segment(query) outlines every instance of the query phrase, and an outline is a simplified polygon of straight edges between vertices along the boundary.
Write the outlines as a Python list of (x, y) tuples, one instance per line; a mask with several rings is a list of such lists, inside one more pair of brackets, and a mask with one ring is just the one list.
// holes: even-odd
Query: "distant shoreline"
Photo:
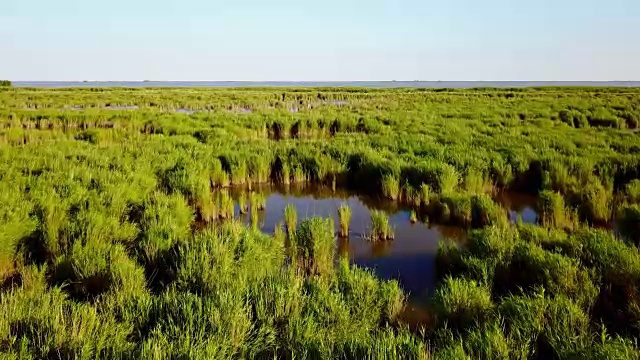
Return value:
[(376, 88), (457, 88), (461, 89), (468, 88), (516, 88), (539, 87), (640, 87), (640, 81), (161, 81), (146, 80), (142, 81), (13, 81), (13, 87), (48, 88), (127, 87), (133, 88), (156, 87), (271, 87), (353, 87)]

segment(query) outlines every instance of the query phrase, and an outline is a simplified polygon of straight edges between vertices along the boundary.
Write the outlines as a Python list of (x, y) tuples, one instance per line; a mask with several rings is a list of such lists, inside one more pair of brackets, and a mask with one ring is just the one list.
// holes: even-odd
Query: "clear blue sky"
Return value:
[(640, 0), (437, 0), (271, 0), (174, 0), (0, 0), (0, 79), (23, 80), (395, 80), (640, 80)]

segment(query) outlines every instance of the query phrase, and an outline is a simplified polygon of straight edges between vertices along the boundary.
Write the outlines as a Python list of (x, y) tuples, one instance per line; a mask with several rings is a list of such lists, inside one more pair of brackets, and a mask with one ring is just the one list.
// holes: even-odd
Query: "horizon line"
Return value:
[(311, 82), (309, 83), (338, 82), (342, 83), (355, 82), (640, 82), (640, 80), (150, 80), (147, 79), (143, 80), (7, 80), (18, 83), (32, 83), (36, 82), (43, 83), (82, 82), (88, 83), (99, 82), (200, 82), (204, 83), (211, 82), (241, 82), (256, 83), (261, 82), (300, 83)]

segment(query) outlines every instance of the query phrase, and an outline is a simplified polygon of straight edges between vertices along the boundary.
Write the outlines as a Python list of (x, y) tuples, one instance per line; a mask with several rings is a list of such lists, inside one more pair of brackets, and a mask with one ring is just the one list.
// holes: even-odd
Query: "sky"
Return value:
[(435, 80), (449, 81), (462, 80), (559, 80), (640, 80), (640, 0), (437, 0), (327, 0), (315, 1), (293, 0), (120, 0), (98, 1), (76, 0), (0, 0), (0, 78), (16, 81), (151, 80), (219, 81), (230, 80), (266, 81)]

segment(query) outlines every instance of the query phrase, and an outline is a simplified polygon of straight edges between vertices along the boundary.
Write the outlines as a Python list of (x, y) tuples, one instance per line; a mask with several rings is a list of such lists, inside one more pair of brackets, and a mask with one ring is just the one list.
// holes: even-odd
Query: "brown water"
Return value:
[[(457, 244), (464, 244), (468, 233), (461, 228), (430, 223), (425, 219), (414, 224), (410, 222), (410, 208), (399, 205), (395, 202), (383, 201), (370, 197), (339, 190), (335, 192), (328, 188), (308, 187), (279, 187), (268, 186), (253, 189), (267, 195), (266, 210), (258, 214), (260, 228), (267, 233), (272, 233), (277, 225), (284, 222), (284, 209), (289, 204), (293, 204), (297, 210), (298, 221), (313, 217), (333, 217), (337, 235), (338, 229), (337, 208), (345, 202), (350, 206), (352, 213), (349, 238), (337, 238), (336, 250), (339, 255), (348, 257), (351, 263), (372, 270), (380, 279), (396, 279), (412, 299), (427, 297), (435, 286), (435, 258), (439, 244), (443, 242)], [(495, 199), (503, 204), (514, 222), (520, 216), (524, 222), (535, 222), (537, 218), (531, 198), (509, 194), (503, 194)], [(370, 213), (373, 209), (386, 211), (395, 232), (395, 240), (386, 242), (370, 242), (365, 238), (370, 227)], [(237, 205), (234, 216), (249, 225), (251, 215), (241, 215)], [(234, 190), (231, 195), (237, 199), (239, 191)]]

